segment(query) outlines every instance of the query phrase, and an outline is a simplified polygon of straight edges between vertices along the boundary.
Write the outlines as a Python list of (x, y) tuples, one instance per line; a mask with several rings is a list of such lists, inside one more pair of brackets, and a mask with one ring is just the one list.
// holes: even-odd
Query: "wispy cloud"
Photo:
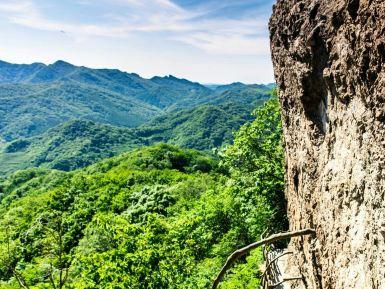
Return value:
[[(264, 55), (269, 53), (269, 47), (266, 32), (266, 19), (257, 19), (254, 15), (241, 15), (237, 17), (207, 17), (218, 9), (226, 9), (226, 1), (212, 3), (208, 1), (204, 4), (188, 9), (168, 0), (76, 0), (77, 4), (86, 5), (90, 7), (97, 5), (106, 7), (111, 6), (116, 8), (96, 18), (92, 23), (82, 23), (80, 18), (75, 22), (68, 20), (56, 20), (48, 16), (34, 0), (5, 0), (7, 3), (0, 3), (0, 16), (15, 24), (36, 29), (50, 31), (64, 31), (69, 35), (75, 38), (80, 38), (96, 36), (103, 37), (115, 37), (124, 38), (139, 33), (161, 33), (168, 39), (185, 43), (203, 50), (208, 53), (248, 55)], [(104, 21), (100, 20), (103, 15)]]

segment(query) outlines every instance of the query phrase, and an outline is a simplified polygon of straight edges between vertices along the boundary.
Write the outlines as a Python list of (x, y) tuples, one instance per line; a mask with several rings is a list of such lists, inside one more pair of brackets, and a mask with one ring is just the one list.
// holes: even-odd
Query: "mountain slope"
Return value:
[(266, 98), (269, 94), (270, 88), (265, 86), (255, 87), (247, 85), (229, 86), (214, 90), (200, 84), (170, 76), (145, 79), (134, 73), (128, 73), (112, 69), (92, 69), (85, 67), (80, 67), (61, 61), (48, 65), (37, 63), (29, 65), (22, 65), (12, 64), (0, 61), (0, 113), (2, 117), (0, 121), (0, 138), (9, 141), (38, 135), (64, 122), (75, 119), (80, 119), (92, 121), (99, 123), (128, 127), (136, 127), (156, 117), (177, 109), (193, 108), (199, 105), (211, 103), (218, 104), (230, 101), (249, 103), (250, 99), (239, 97), (240, 93), (263, 96)]
[(27, 137), (39, 134), (44, 132), (48, 129), (61, 123), (76, 118), (81, 118), (102, 123), (119, 125), (124, 126), (136, 126), (159, 114), (161, 109), (114, 92), (107, 91), (99, 87), (69, 82), (59, 82), (46, 85), (35, 85), (18, 84), (4, 85), (0, 86), (0, 112), (3, 116), (0, 120), (0, 133), (4, 139), (9, 140), (15, 139), (19, 137)]
[(67, 171), (86, 166), (104, 158), (110, 157), (129, 149), (143, 145), (143, 142), (137, 139), (135, 132), (129, 129), (115, 127), (107, 125), (101, 125), (88, 121), (72, 120), (58, 126), (41, 135), (30, 138), (16, 140), (4, 146), (3, 150), (0, 154), (0, 173), (6, 173), (21, 169), (25, 169), (31, 167), (39, 167), (52, 168)]
[[(232, 228), (220, 225), (230, 220), (231, 209), (224, 206), (231, 204), (219, 188), (225, 179), (217, 172), (217, 162), (209, 156), (193, 151), (163, 145), (143, 149), (108, 160), (76, 173), (64, 173), (46, 170), (30, 170), (17, 173), (0, 185), (0, 225), (13, 223), (10, 229), (0, 226), (0, 250), (12, 256), (13, 263), (7, 263), (5, 254), (0, 257), (0, 288), (15, 289), (18, 285), (9, 268), (14, 265), (25, 278), (25, 282), (32, 287), (50, 287), (46, 263), (55, 268), (55, 275), (63, 264), (55, 261), (60, 258), (72, 270), (67, 283), (73, 288), (186, 288), (190, 278), (202, 278), (207, 288), (215, 269), (219, 268), (223, 254), (232, 249), (232, 243), (228, 244), (226, 234)], [(193, 269), (199, 264), (211, 271), (208, 277), (199, 277), (199, 271)], [(217, 244), (225, 248), (219, 257), (211, 254)], [(60, 245), (56, 240), (58, 222), (60, 222)], [(206, 258), (215, 264), (215, 268), (204, 263)], [(61, 246), (60, 257), (56, 253), (55, 246)], [(12, 235), (10, 247), (6, 241), (8, 235)], [(18, 214), (19, 208), (24, 213)]]
[[(256, 240), (268, 229), (282, 231), (285, 218), (276, 203), (284, 203), (283, 148), (281, 142), (281, 125), (278, 102), (274, 100), (255, 112), (256, 121), (246, 125), (237, 133), (235, 143), (217, 158), (209, 154), (163, 144), (139, 149), (97, 163), (87, 168), (68, 173), (44, 169), (31, 169), (17, 172), (0, 181), (0, 253), (0, 288), (5, 289), (21, 288), (15, 277), (21, 277), (27, 288), (51, 288), (53, 283), (59, 283), (60, 276), (65, 276), (65, 287), (82, 289), (113, 288), (145, 289), (150, 288), (179, 289), (199, 289), (210, 288), (213, 279), (231, 252)], [(260, 288), (262, 250), (256, 250), (240, 260), (223, 281), (222, 288)]]
[(232, 142), (233, 136), (233, 131), (238, 130), (241, 125), (248, 121), (252, 120), (251, 109), (239, 104), (233, 103), (227, 103), (220, 105), (203, 105), (193, 109), (187, 109), (171, 113), (157, 118), (136, 129), (137, 135), (146, 138), (148, 143), (165, 142), (183, 147), (205, 150), (219, 147), (223, 144), (228, 144)]
[(149, 145), (161, 142), (168, 143), (188, 148), (207, 150), (231, 143), (233, 138), (233, 132), (246, 122), (252, 119), (251, 109), (239, 104), (229, 103), (220, 105), (203, 105), (195, 108), (171, 112), (137, 128), (131, 129), (98, 124), (90, 121), (76, 120), (69, 121), (59, 125), (40, 135), (31, 138), (19, 139), (9, 143), (0, 144), (0, 173), (6, 174), (19, 169), (25, 169), (31, 167), (41, 167), (58, 169), (68, 171), (86, 166), (104, 158), (113, 156), (139, 146)]
[(184, 80), (180, 80), (173, 77), (171, 82), (169, 77), (150, 80), (142, 78), (136, 74), (125, 73), (118, 70), (98, 69), (92, 69), (84, 67), (78, 67), (62, 61), (49, 65), (38, 64), (24, 65), (17, 65), (0, 62), (0, 112), (3, 116), (0, 122), (0, 134), (4, 139), (8, 140), (40, 134), (49, 128), (71, 119), (78, 118), (109, 124), (131, 127), (141, 124), (155, 116), (161, 114), (163, 109), (180, 102), (180, 107), (192, 107), (195, 98), (204, 98), (213, 92), (202, 85)]

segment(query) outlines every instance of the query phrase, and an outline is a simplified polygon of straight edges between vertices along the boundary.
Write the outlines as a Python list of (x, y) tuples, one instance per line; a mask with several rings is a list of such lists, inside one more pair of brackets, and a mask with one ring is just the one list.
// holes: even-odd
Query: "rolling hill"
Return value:
[(251, 119), (251, 111), (270, 98), (271, 86), (236, 83), (226, 85), (206, 86), (172, 76), (145, 79), (134, 73), (128, 73), (111, 69), (94, 69), (76, 66), (63, 61), (58, 61), (50, 65), (39, 63), (27, 65), (11, 64), (0, 60), (0, 149), (0, 174), (7, 174), (16, 170), (37, 167), (51, 168), (68, 171), (86, 166), (104, 158), (114, 156), (133, 148), (162, 142), (201, 150), (209, 150), (232, 142), (233, 137), (232, 132)]
[(216, 104), (229, 101), (244, 102), (245, 99), (239, 98), (239, 91), (251, 91), (255, 98), (268, 96), (270, 88), (266, 86), (255, 87), (245, 85), (241, 88), (230, 86), (226, 88), (216, 89), (211, 89), (203, 85), (171, 76), (145, 79), (134, 73), (128, 73), (111, 69), (94, 69), (76, 66), (63, 61), (58, 61), (49, 65), (38, 63), (27, 65), (12, 64), (0, 61), (0, 113), (2, 117), (0, 121), (0, 139), (7, 141), (12, 141), (21, 137), (26, 138), (38, 135), (64, 122), (75, 119), (87, 120), (102, 124), (107, 124), (125, 127), (136, 127), (156, 117), (177, 109), (193, 108), (199, 105), (211, 103)]
[[(32, 168), (16, 172), (0, 179), (0, 252), (0, 289), (20, 289), (20, 279), (27, 288), (59, 288), (54, 284), (63, 284), (69, 288), (95, 289), (100, 288), (129, 288), (202, 289), (211, 287), (213, 278), (218, 272), (231, 252), (256, 240), (268, 229), (280, 231), (286, 230), (284, 189), (284, 171), (281, 122), (278, 102), (276, 97), (254, 112), (255, 120), (243, 126), (236, 134), (235, 142), (219, 155), (162, 144), (138, 148), (115, 157), (105, 159), (88, 167), (69, 172), (39, 168)], [(255, 250), (245, 258), (241, 259), (223, 281), (222, 288), (253, 288), (259, 288), (261, 275), (262, 250)], [(87, 126), (84, 121), (76, 121), (62, 128), (68, 138), (82, 134), (82, 125)], [(11, 151), (27, 149), (29, 142), (19, 142), (7, 147)], [(116, 135), (125, 135), (123, 131), (116, 130)], [(68, 142), (79, 145), (79, 141), (73, 140)], [(98, 131), (91, 131), (90, 137)]]
[[(226, 233), (232, 228), (220, 226), (222, 222), (229, 219), (230, 209), (223, 210), (224, 200), (229, 201), (220, 189), (223, 182), (217, 171), (217, 161), (199, 152), (164, 145), (144, 148), (115, 158), (106, 160), (86, 169), (71, 173), (65, 173), (53, 170), (33, 169), (16, 173), (0, 184), (0, 250), (9, 252), (15, 261), (9, 265), (2, 254), (0, 258), (0, 287), (5, 289), (18, 288), (18, 283), (7, 268), (21, 264), (16, 270), (25, 277), (25, 282), (32, 287), (51, 287), (44, 266), (54, 259), (51, 248), (42, 244), (57, 245), (34, 224), (47, 224), (46, 220), (63, 220), (63, 228), (61, 257), (71, 259), (71, 276), (67, 285), (74, 288), (93, 288), (92, 283), (103, 288), (113, 288), (108, 284), (121, 284), (115, 288), (177, 288), (171, 286), (174, 282), (182, 283), (178, 288), (187, 288), (189, 272), (197, 265), (210, 268), (204, 264), (203, 259), (213, 260), (218, 269), (222, 258), (213, 258), (209, 252), (217, 243), (226, 247), (225, 253), (233, 247), (226, 243)], [(220, 202), (221, 210), (214, 207), (206, 212), (201, 206), (207, 207), (207, 198), (210, 198), (210, 205)], [(27, 244), (28, 249), (19, 254), (17, 243)], [(202, 230), (206, 232), (215, 230), (214, 236), (198, 236)], [(7, 248), (7, 234), (12, 234), (12, 244)], [(5, 226), (11, 219), (14, 224), (6, 231)], [(211, 220), (204, 224), (198, 214)], [(199, 243), (200, 239), (207, 241), (197, 246), (189, 240)], [(100, 230), (100, 234), (91, 233), (93, 229)], [(204, 278), (205, 283), (211, 282), (209, 278)], [(23, 214), (16, 214), (20, 208)], [(186, 260), (180, 263), (182, 255)], [(100, 217), (106, 221), (102, 225)], [(106, 272), (99, 275), (100, 269)], [(114, 231), (122, 229), (121, 234)], [(193, 277), (200, 278), (196, 272)], [(104, 264), (98, 264), (98, 258)], [(111, 258), (105, 254), (112, 253)], [(28, 241), (22, 237), (27, 235)], [(214, 272), (211, 267), (210, 275)], [(60, 211), (60, 215), (53, 216)]]
[(152, 80), (144, 79), (135, 74), (130, 74), (116, 70), (101, 69), (97, 70), (84, 67), (77, 67), (62, 61), (58, 61), (51, 65), (35, 64), (29, 65), (19, 65), (0, 63), (0, 73), (2, 77), (0, 83), (0, 112), (4, 116), (0, 122), (0, 133), (4, 139), (11, 140), (20, 137), (27, 137), (39, 134), (63, 122), (76, 118), (94, 121), (101, 123), (130, 127), (135, 127), (156, 116), (161, 114), (164, 109), (179, 102), (181, 107), (188, 107), (194, 102), (194, 98), (206, 97), (212, 93), (209, 89), (201, 85), (173, 77), (157, 78)]
[(0, 144), (0, 174), (7, 174), (14, 171), (31, 167), (39, 167), (50, 168), (68, 171), (86, 166), (104, 158), (110, 157), (134, 148), (162, 142), (177, 145), (181, 147), (207, 150), (231, 143), (233, 138), (233, 131), (238, 130), (241, 125), (248, 121), (252, 120), (251, 110), (243, 105), (230, 103), (219, 105), (202, 105), (192, 109), (185, 109), (166, 114), (136, 128), (126, 128), (100, 124), (94, 122), (82, 120), (71, 120), (57, 126), (40, 135), (29, 138), (23, 138), (7, 143)]

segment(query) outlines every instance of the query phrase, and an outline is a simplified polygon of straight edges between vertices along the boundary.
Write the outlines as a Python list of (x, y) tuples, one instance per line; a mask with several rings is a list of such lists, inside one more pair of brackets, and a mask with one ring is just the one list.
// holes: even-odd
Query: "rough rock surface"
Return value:
[(304, 238), (293, 240), (290, 245), (296, 252), (290, 259), (290, 274), (294, 276), (303, 275), (303, 281), (293, 282), (293, 288), (344, 288), (385, 288), (385, 93), (385, 0), (278, 0), (270, 22), (271, 46), (283, 117), (286, 148), (288, 213), (292, 230), (313, 226), (317, 232), (317, 239)]

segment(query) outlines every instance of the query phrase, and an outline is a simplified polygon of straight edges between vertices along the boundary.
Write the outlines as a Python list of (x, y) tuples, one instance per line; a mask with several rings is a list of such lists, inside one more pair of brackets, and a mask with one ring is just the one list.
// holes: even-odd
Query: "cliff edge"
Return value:
[(291, 230), (311, 227), (317, 230), (317, 239), (307, 237), (291, 241), (290, 248), (296, 252), (290, 258), (290, 275), (303, 276), (303, 280), (292, 283), (292, 288), (326, 289), (331, 288), (385, 288), (385, 93), (385, 4), (383, 0), (278, 0), (270, 22), (271, 48), (282, 111), (286, 149), (288, 212)]

